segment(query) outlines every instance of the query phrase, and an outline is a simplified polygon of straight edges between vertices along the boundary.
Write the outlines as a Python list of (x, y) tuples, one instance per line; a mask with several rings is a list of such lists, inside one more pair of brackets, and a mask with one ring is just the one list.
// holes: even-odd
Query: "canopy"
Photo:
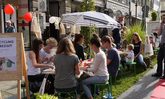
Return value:
[(81, 12), (71, 13), (63, 14), (62, 17), (62, 23), (67, 24), (73, 25), (84, 26), (94, 26), (100, 28), (111, 28), (120, 26), (119, 23), (109, 16), (103, 13), (92, 11), (88, 11), (86, 12)]

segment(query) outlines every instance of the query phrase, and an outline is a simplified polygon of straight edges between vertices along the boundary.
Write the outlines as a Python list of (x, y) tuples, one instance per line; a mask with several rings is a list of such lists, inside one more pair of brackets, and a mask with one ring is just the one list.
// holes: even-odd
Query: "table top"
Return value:
[(55, 69), (48, 68), (50, 69), (46, 69), (42, 71), (42, 74), (55, 74)]

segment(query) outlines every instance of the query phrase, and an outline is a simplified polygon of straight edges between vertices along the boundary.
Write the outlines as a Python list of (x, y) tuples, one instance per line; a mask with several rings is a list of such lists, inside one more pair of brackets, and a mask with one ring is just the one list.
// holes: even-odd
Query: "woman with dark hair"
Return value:
[(54, 85), (57, 92), (59, 91), (63, 91), (68, 90), (75, 89), (76, 85), (77, 87), (77, 82), (75, 74), (79, 75), (80, 72), (78, 64), (79, 64), (79, 60), (76, 54), (75, 55), (75, 50), (71, 40), (66, 37), (66, 38), (61, 39), (61, 41), (59, 42), (55, 57), (54, 58), (54, 63), (56, 67), (56, 71)]
[(92, 65), (88, 64), (87, 63), (88, 67), (84, 67), (81, 69), (84, 69), (86, 71), (93, 72), (94, 74), (94, 76), (92, 76), (82, 81), (82, 86), (86, 95), (88, 98), (89, 99), (93, 99), (93, 97), (90, 90), (89, 85), (99, 83), (104, 83), (109, 80), (109, 74), (107, 68), (106, 62), (107, 62), (105, 53), (101, 50), (101, 44), (100, 40), (96, 38), (92, 38), (90, 41), (90, 45), (92, 50), (96, 53), (93, 63), (91, 64)]
[(31, 50), (28, 55), (27, 60), (28, 70), (27, 68), (28, 72), (28, 79), (30, 83), (30, 90), (34, 93), (39, 91), (39, 88), (36, 89), (32, 88), (31, 87), (31, 82), (42, 82), (42, 81), (44, 77), (45, 76), (41, 74), (41, 72), (40, 68), (53, 68), (55, 67), (47, 64), (41, 64), (41, 61), (39, 56), (39, 52), (40, 50), (43, 46), (43, 41), (41, 39), (37, 39), (37, 38), (33, 40), (32, 45), (32, 46)]
[(135, 57), (134, 58), (136, 62), (137, 60), (137, 64), (138, 63), (142, 66), (143, 66), (145, 70), (147, 66), (143, 59), (143, 55), (141, 54), (142, 52), (142, 41), (138, 33), (135, 32), (133, 35), (132, 39), (132, 43), (134, 46), (134, 51), (133, 49)]
[(79, 58), (80, 59), (85, 60), (84, 51), (84, 49), (82, 45), (84, 41), (84, 36), (81, 34), (75, 34), (74, 45), (76, 53), (76, 54)]

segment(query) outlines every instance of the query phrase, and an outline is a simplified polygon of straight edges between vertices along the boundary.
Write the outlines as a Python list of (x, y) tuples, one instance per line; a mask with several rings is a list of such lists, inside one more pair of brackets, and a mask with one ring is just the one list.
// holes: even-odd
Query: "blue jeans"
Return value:
[(93, 76), (91, 77), (90, 77), (82, 81), (82, 86), (85, 93), (88, 98), (91, 97), (92, 97), (91, 91), (89, 87), (89, 85), (97, 83), (106, 83), (104, 82), (108, 81), (109, 77), (105, 76)]
[(138, 65), (139, 64), (145, 68), (147, 67), (147, 66), (143, 59), (143, 57), (140, 53), (140, 56), (139, 54), (135, 60), (137, 61)]
[[(160, 44), (160, 48), (157, 56), (157, 73), (158, 75), (164, 75), (165, 77), (165, 42), (164, 44)], [(163, 68), (163, 59), (164, 61), (164, 70), (163, 74), (162, 74)]]

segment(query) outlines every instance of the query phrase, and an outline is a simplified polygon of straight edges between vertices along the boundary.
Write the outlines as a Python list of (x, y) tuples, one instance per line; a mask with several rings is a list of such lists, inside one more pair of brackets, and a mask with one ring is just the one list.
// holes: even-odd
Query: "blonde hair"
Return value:
[(134, 49), (134, 45), (133, 44), (129, 44), (128, 47), (129, 48), (132, 50)]
[(70, 55), (75, 54), (75, 50), (73, 44), (71, 40), (65, 37), (64, 39), (63, 37), (62, 41), (61, 39), (58, 45), (58, 47), (56, 53), (56, 54), (60, 54), (65, 53), (63, 54)]
[(55, 47), (57, 46), (57, 40), (55, 38), (51, 37), (46, 40), (46, 45), (50, 45), (49, 44)]

